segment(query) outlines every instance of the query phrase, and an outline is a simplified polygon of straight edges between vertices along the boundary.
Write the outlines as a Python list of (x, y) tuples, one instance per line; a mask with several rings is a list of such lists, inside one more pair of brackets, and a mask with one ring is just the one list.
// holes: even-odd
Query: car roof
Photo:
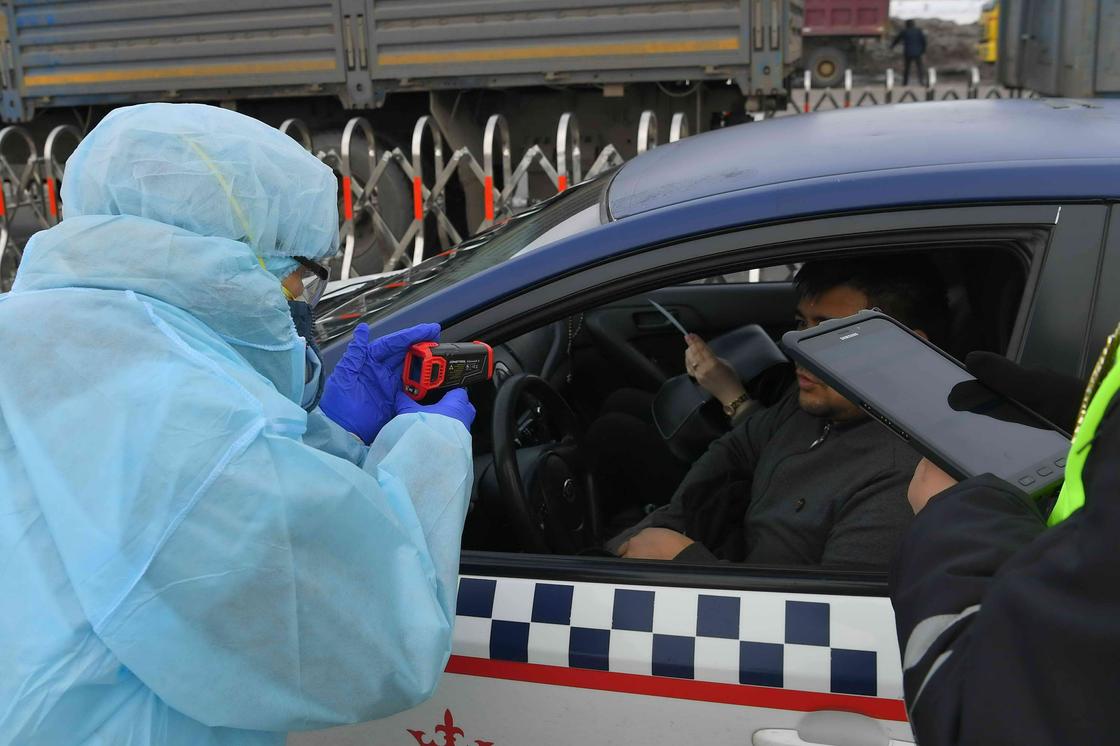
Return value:
[[(868, 107), (771, 119), (716, 131), (656, 148), (624, 165), (615, 176), (607, 194), (609, 214), (615, 220), (700, 199), (751, 189), (762, 196), (781, 190), (785, 207), (771, 218), (818, 212), (829, 204), (796, 198), (797, 186), (829, 178), (876, 177), (918, 169), (935, 173), (967, 168), (970, 178), (982, 178), (986, 194), (972, 194), (969, 199), (1022, 199), (1022, 167), (1030, 163), (1047, 173), (1035, 197), (1056, 198), (1085, 196), (1081, 173), (1069, 165), (1120, 158), (1120, 100), (1017, 99), (911, 103)], [(956, 202), (961, 196), (952, 180), (939, 179), (941, 194), (923, 188), (921, 202)], [(862, 207), (874, 208), (907, 203), (907, 193), (865, 193)]]

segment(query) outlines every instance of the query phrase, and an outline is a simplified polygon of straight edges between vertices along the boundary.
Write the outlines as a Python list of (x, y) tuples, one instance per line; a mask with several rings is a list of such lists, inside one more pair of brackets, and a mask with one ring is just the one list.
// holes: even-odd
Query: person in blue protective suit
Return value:
[(372, 719), (415, 705), (433, 690), (449, 655), (460, 537), (473, 475), (469, 429), (474, 413), (462, 390), (427, 408), (400, 395), (400, 364), (408, 344), (438, 335), (438, 325), (425, 325), (372, 341), (363, 326), (313, 408), (320, 368), (297, 331), (282, 287), (296, 304), (310, 299), (300, 279), (307, 266), (337, 250), (336, 183), (331, 171), (284, 134), (239, 114), (207, 106), (154, 104), (116, 110), (90, 133), (68, 162), (62, 189), (65, 220), (31, 239), (11, 293), (0, 300), (0, 744), (255, 745), (284, 743), (284, 732)]

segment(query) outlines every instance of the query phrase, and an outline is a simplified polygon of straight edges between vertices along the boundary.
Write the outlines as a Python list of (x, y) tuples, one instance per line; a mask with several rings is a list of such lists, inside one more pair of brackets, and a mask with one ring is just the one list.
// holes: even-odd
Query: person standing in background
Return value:
[(923, 746), (949, 746), (998, 743), (1025, 746), (1060, 744), (1098, 745), (1117, 743), (1113, 721), (1120, 645), (1120, 550), (1116, 547), (1120, 529), (1120, 371), (1117, 361), (1120, 327), (1109, 339), (1078, 411), (1079, 382), (1049, 371), (1022, 368), (991, 353), (970, 353), (967, 368), (985, 385), (1026, 405), (1064, 429), (1075, 431), (1060, 494), (1052, 510), (990, 474), (957, 482), (927, 460), (919, 464), (907, 493), (916, 517), (892, 569), (890, 588), (902, 656), (906, 708), (917, 742)]
[(895, 38), (891, 46), (892, 50), (901, 43), (903, 47), (904, 63), (903, 85), (909, 85), (910, 72), (912, 65), (916, 66), (918, 77), (918, 83), (924, 85), (925, 81), (925, 76), (922, 58), (926, 49), (927, 43), (926, 38), (921, 29), (916, 26), (914, 20), (905, 20), (905, 25)]

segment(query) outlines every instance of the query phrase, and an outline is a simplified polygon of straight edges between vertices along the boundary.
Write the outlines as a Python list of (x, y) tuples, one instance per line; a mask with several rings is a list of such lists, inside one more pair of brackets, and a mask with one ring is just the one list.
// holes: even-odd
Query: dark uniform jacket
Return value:
[(1086, 498), (1084, 508), (1056, 527), (1048, 528), (1036, 504), (991, 475), (968, 480), (933, 498), (916, 519), (892, 573), (891, 590), (903, 659), (905, 697), (912, 724), (920, 746), (1012, 744), (1016, 746), (1120, 743), (1116, 717), (1120, 678), (1120, 415), (1120, 398), (1114, 399), (1099, 427), (1082, 475)]
[(912, 28), (905, 28), (901, 30), (892, 43), (892, 48), (901, 42), (903, 47), (904, 58), (917, 58), (922, 56), (926, 49), (926, 38), (921, 29), (914, 27)]
[(800, 409), (795, 386), (775, 406), (757, 411), (712, 444), (707, 452), (694, 464), (670, 502), (607, 544), (613, 552), (628, 538), (646, 527), (668, 527), (698, 541), (678, 555), (677, 560), (702, 562), (719, 560), (776, 565), (821, 565), (886, 568), (913, 516), (905, 494), (919, 457), (915, 452), (881, 425), (866, 419), (845, 425), (831, 424)]

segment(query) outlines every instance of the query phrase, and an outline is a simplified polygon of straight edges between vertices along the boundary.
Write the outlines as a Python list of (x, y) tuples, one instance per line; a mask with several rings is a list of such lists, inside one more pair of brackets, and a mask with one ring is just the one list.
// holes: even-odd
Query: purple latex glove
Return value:
[(428, 405), (423, 405), (413, 400), (402, 392), (396, 394), (397, 414), (421, 413), (442, 415), (462, 422), (469, 432), (476, 413), (474, 406), (470, 402), (465, 389), (458, 388), (447, 391), (438, 402)]
[(358, 324), (345, 353), (326, 382), (319, 407), (327, 417), (368, 444), (372, 442), (383, 427), (397, 412), (397, 397), (402, 394), (402, 371), (405, 354), (411, 345), (425, 341), (438, 341), (441, 329), (438, 324), (421, 324), (370, 341), (368, 324)]

